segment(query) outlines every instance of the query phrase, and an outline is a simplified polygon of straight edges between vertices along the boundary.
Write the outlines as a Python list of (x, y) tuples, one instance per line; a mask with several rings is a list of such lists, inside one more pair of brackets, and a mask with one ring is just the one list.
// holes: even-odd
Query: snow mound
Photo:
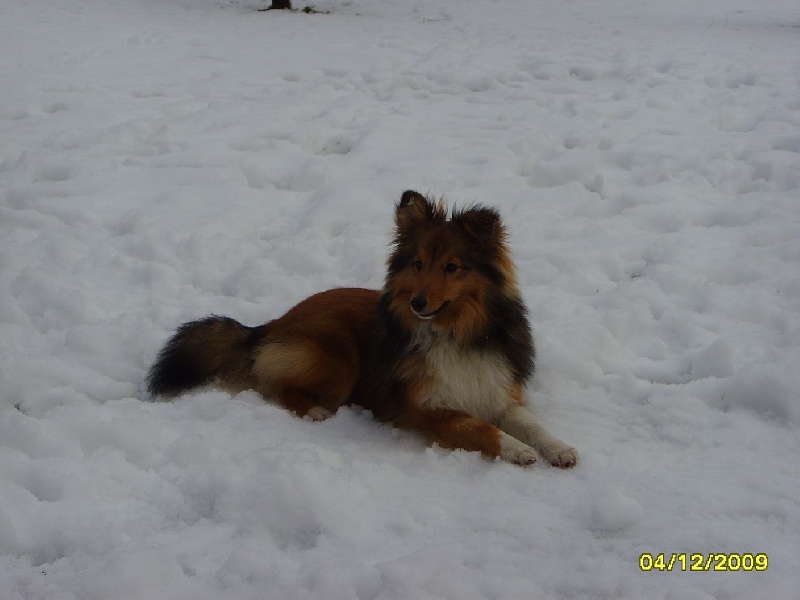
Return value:
[(591, 529), (607, 531), (616, 531), (636, 525), (642, 520), (644, 512), (640, 503), (634, 499), (625, 495), (619, 489), (605, 489), (593, 501), (591, 515)]

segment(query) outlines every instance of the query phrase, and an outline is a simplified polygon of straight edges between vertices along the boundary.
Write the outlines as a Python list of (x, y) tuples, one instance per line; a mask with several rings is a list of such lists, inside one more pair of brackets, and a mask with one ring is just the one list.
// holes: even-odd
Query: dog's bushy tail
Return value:
[(217, 380), (224, 385), (246, 388), (252, 362), (252, 351), (261, 327), (252, 328), (243, 325), (232, 318), (215, 315), (183, 324), (161, 350), (147, 377), (147, 390), (153, 396), (174, 396), (182, 392)]

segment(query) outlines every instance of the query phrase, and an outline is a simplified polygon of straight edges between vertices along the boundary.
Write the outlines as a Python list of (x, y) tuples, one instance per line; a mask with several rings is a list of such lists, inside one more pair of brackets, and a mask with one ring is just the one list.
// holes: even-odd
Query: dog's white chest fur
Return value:
[(432, 382), (421, 401), (426, 405), (433, 408), (445, 408), (463, 411), (475, 417), (491, 421), (506, 410), (511, 400), (510, 391), (513, 381), (511, 372), (505, 359), (497, 352), (462, 349), (452, 339), (441, 338), (430, 341), (425, 356), (425, 360)]

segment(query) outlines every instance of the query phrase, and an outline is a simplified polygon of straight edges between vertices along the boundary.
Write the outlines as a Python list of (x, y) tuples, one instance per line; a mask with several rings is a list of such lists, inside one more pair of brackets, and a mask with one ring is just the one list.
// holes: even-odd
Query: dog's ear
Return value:
[(434, 217), (435, 207), (431, 201), (417, 192), (410, 190), (406, 190), (402, 195), (400, 201), (396, 207), (395, 221), (397, 226), (398, 232), (408, 232), (431, 223)]
[(427, 199), (419, 193), (415, 191), (411, 190), (406, 190), (402, 195), (399, 203), (398, 208), (404, 208), (409, 206), (409, 205), (418, 203), (427, 204), (429, 203)]
[(483, 246), (493, 248), (504, 242), (506, 235), (505, 227), (498, 212), (494, 209), (477, 206), (453, 215), (452, 221), (461, 227)]

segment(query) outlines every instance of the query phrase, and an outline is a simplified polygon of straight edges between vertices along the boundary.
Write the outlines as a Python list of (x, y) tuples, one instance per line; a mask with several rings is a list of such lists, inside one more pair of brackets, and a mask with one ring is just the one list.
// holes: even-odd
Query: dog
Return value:
[(556, 467), (571, 468), (579, 461), (576, 450), (548, 433), (527, 406), (523, 388), (534, 372), (534, 344), (526, 309), (518, 289), (515, 269), (508, 250), (505, 227), (497, 211), (480, 205), (449, 211), (442, 200), (436, 201), (411, 190), (404, 192), (395, 208), (395, 231), (383, 290), (345, 288), (323, 291), (300, 302), (280, 318), (251, 328), (225, 316), (211, 316), (181, 325), (160, 352), (146, 379), (151, 396), (174, 396), (192, 388), (210, 384), (233, 393), (250, 389), (307, 419), (318, 421), (331, 417), (341, 405), (355, 403), (371, 411), (376, 418), (402, 429), (416, 430), (441, 447), (474, 451), (523, 466), (533, 465), (539, 455)]

